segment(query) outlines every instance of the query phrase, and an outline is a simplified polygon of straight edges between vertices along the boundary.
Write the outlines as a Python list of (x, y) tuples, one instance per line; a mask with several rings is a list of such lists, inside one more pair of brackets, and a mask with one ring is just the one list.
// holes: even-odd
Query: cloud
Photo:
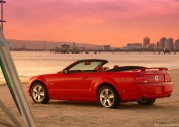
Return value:
[[(129, 31), (137, 32), (139, 31), (145, 31), (148, 27), (153, 28), (154, 31), (164, 26), (167, 27), (175, 27), (175, 29), (179, 29), (178, 27), (179, 17), (179, 0), (115, 0), (22, 0), (9, 0), (5, 6), (5, 17), (7, 21), (8, 26), (4, 28), (8, 30), (12, 29), (18, 31), (22, 33), (26, 31), (27, 35), (29, 33), (35, 36), (35, 34), (41, 37), (45, 36), (48, 32), (55, 35), (56, 40), (59, 36), (59, 33), (64, 34), (59, 37), (63, 36), (67, 37), (71, 36), (71, 38), (76, 37), (83, 35), (86, 31), (97, 38), (97, 37), (110, 36), (107, 38), (112, 38), (113, 35), (117, 36), (117, 34)], [(87, 36), (86, 39), (93, 38), (88, 36)], [(17, 30), (17, 27), (22, 29)]]
[(13, 18), (23, 21), (23, 20), (32, 21), (30, 20), (35, 21), (38, 23), (42, 21), (45, 22), (56, 22), (54, 21), (66, 22), (66, 20), (70, 21), (70, 19), (77, 22), (81, 21), (90, 22), (87, 20), (94, 19), (90, 21), (94, 24), (96, 19), (96, 23), (99, 23), (108, 22), (112, 20), (126, 20), (130, 19), (151, 18), (156, 18), (160, 16), (165, 18), (165, 16), (176, 14), (178, 14), (179, 6), (178, 1), (174, 0), (170, 1), (166, 0), (149, 0), (151, 1), (145, 0), (140, 1), (136, 0), (101, 0), (68, 0), (37, 0), (39, 1), (32, 0), (26, 0), (22, 1), (18, 0), (15, 1), (11, 0), (10, 2), (9, 0), (10, 5), (9, 9), (8, 7), (9, 15)]

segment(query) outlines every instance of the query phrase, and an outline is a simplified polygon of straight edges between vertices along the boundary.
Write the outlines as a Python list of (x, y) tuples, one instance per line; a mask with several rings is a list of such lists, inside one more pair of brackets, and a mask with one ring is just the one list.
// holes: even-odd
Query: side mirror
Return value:
[(68, 72), (69, 71), (65, 69), (64, 68), (63, 73), (67, 74)]

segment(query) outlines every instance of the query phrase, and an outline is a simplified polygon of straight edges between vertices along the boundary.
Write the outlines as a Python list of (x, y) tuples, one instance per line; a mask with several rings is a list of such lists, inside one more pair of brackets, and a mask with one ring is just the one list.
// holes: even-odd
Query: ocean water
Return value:
[[(155, 55), (153, 52), (142, 52), (140, 55), (140, 52), (128, 52), (126, 55), (126, 52), (115, 52), (114, 54), (111, 52), (103, 52), (95, 54), (92, 51), (88, 54), (82, 53), (84, 54), (55, 54), (51, 53), (48, 51), (12, 51), (11, 54), (17, 69), (19, 76), (22, 81), (28, 81), (29, 77), (41, 74), (56, 73), (64, 68), (68, 65), (77, 60), (82, 59), (105, 59), (109, 61), (109, 63), (105, 65), (111, 68), (115, 65), (123, 66), (132, 65), (140, 66), (153, 67), (165, 67), (170, 69), (179, 69), (179, 54), (178, 52), (175, 56), (173, 53), (164, 55), (161, 52), (160, 56), (156, 51)], [(5, 82), (2, 72), (0, 70), (0, 84)]]

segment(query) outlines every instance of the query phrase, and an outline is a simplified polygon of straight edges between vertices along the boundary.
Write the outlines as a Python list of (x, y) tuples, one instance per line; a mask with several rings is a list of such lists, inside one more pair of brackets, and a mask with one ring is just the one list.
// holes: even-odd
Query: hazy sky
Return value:
[(86, 43), (101, 44), (110, 44), (114, 46), (120, 46), (125, 45), (130, 42), (142, 42), (143, 38), (147, 36), (151, 38), (151, 42), (159, 41), (161, 37), (172, 37), (175, 39), (179, 39), (179, 0), (6, 0), (7, 2), (4, 8), (5, 18), (7, 21), (4, 26), (4, 30), (6, 38), (11, 39), (40, 40), (63, 41), (69, 41)]

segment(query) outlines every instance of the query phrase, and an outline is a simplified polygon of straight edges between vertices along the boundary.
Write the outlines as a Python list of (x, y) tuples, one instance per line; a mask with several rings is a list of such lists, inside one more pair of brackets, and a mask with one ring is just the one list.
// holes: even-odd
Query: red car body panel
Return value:
[(121, 101), (136, 101), (141, 99), (142, 98), (156, 98), (169, 97), (171, 94), (173, 90), (173, 84), (170, 80), (170, 78), (167, 82), (167, 78), (170, 77), (166, 69), (150, 69), (146, 70), (138, 69), (139, 70), (135, 70), (116, 72), (83, 72), (69, 73), (65, 73), (61, 72), (56, 74), (50, 74), (33, 77), (29, 80), (28, 89), (28, 93), (30, 96), (30, 91), (32, 86), (34, 82), (39, 81), (43, 83), (46, 87), (48, 91), (49, 98), (51, 99), (81, 101), (88, 101), (97, 102), (98, 98), (97, 93), (99, 89), (100, 86), (106, 84), (110, 85), (115, 88), (118, 93), (120, 97)]

